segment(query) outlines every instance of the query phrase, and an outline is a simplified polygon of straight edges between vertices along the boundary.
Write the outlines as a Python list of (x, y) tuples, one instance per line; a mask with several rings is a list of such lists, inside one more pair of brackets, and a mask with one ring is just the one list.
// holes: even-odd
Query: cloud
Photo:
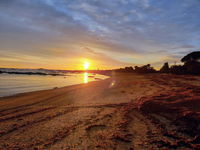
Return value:
[[(195, 0), (177, 0), (171, 1), (165, 0), (161, 1), (153, 0), (111, 0), (107, 1), (89, 0), (75, 0), (71, 1), (59, 0), (8, 0), (0, 0), (0, 52), (9, 53), (9, 59), (13, 53), (32, 55), (45, 60), (49, 58), (63, 59), (72, 57), (76, 60), (84, 55), (103, 63), (106, 61), (110, 63), (111, 68), (118, 65), (137, 64), (145, 63), (144, 58), (148, 56), (148, 61), (155, 63), (173, 59), (177, 59), (186, 53), (200, 46), (199, 42), (200, 36), (200, 22), (199, 18), (200, 10), (200, 2)], [(73, 62), (69, 58), (67, 63)]]

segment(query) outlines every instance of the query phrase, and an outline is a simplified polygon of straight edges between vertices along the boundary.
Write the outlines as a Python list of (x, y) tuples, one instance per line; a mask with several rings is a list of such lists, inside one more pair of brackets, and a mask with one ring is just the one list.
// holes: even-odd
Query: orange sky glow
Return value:
[(173, 1), (166, 0), (157, 2), (146, 0), (125, 0), (95, 1), (91, 0), (81, 1), (75, 0), (71, 1), (61, 0), (41, 0), (33, 1), (23, 0), (7, 1), (0, 1), (0, 68), (39, 68), (54, 69), (77, 70), (85, 70), (84, 65), (86, 60), (90, 63), (89, 70), (104, 69), (112, 69), (121, 68), (127, 66), (140, 66), (150, 64), (155, 68), (160, 68), (165, 62), (169, 62), (170, 66), (176, 62), (179, 63), (181, 58), (188, 53), (199, 49), (199, 32), (200, 20), (199, 22), (200, 5), (199, 1), (195, 0), (181, 2), (181, 4)]

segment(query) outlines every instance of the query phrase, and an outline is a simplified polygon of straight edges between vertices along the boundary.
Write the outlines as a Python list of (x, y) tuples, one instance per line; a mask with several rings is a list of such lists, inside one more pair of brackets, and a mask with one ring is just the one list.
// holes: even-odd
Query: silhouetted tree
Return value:
[(135, 72), (140, 73), (155, 73), (156, 71), (154, 68), (149, 65), (151, 64), (146, 64), (148, 65), (140, 66), (142, 67), (135, 66)]
[(170, 67), (170, 73), (177, 74), (186, 74), (187, 72), (185, 67), (181, 65), (174, 65)]
[(134, 70), (132, 66), (123, 68), (115, 69), (115, 71), (120, 72), (134, 72)]
[(194, 52), (193, 52), (185, 56), (180, 60), (185, 63), (190, 62), (200, 62), (200, 51), (196, 51)]
[(125, 71), (128, 72), (133, 72), (134, 70), (132, 66), (128, 67), (125, 67)]
[(166, 64), (165, 62), (163, 66), (160, 70), (160, 72), (165, 73), (169, 73), (170, 69), (167, 61)]
[(183, 62), (184, 62), (184, 65), (183, 66), (186, 72), (186, 73), (193, 74), (200, 74), (200, 51), (195, 51), (197, 52), (193, 52), (185, 56), (180, 60)]

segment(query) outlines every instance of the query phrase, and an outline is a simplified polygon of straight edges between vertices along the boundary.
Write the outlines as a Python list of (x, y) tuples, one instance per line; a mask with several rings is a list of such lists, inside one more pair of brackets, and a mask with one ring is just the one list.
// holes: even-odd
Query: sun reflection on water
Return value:
[(86, 71), (84, 74), (84, 83), (88, 83), (88, 73)]

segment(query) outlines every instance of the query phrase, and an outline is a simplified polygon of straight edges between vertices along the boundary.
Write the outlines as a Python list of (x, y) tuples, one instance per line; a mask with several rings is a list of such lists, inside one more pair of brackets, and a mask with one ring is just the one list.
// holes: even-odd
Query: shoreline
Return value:
[(12, 94), (14, 95), (3, 96), (1, 97), (0, 95), (0, 101), (3, 99), (7, 98), (11, 98), (23, 96), (31, 94), (35, 94), (47, 91), (52, 92), (50, 91), (57, 90), (65, 88), (69, 88), (79, 86), (77, 87), (82, 86), (88, 84), (88, 83), (99, 82), (110, 79), (111, 77), (110, 75), (108, 78), (104, 79), (97, 80), (95, 81), (91, 81), (87, 83), (81, 83), (72, 85), (68, 85), (61, 87), (56, 87), (48, 89), (39, 90), (27, 92)]
[[(64, 87), (76, 85), (83, 84), (87, 84), (87, 83), (83, 83), (84, 82), (80, 83), (77, 83), (66, 85), (59, 86), (59, 85), (52, 87), (52, 86), (40, 88), (39, 86), (38, 89), (34, 89), (27, 91), (26, 92), (26, 88), (24, 88), (24, 92), (15, 93), (6, 95), (4, 94), (6, 96), (1, 95), (3, 96), (0, 96), (0, 101), (2, 98), (9, 97), (18, 96), (20, 94), (30, 93), (40, 91), (51, 90), (59, 88), (63, 88)], [(105, 77), (99, 77), (97, 76), (97, 77), (88, 75), (88, 78), (92, 78), (89, 80), (92, 80), (87, 82), (89, 83), (91, 82), (104, 80), (109, 78), (112, 76), (104, 75), (103, 76)], [(98, 75), (102, 75), (102, 74), (98, 74)], [(28, 87), (32, 87), (30, 86), (32, 85), (28, 86)], [(28, 77), (30, 76), (28, 75), (27, 75)]]

